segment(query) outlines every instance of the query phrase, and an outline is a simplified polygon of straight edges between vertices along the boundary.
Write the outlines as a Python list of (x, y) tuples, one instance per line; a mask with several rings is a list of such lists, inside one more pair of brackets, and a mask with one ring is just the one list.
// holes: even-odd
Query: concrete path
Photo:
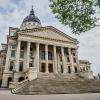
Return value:
[(0, 100), (100, 100), (100, 93), (86, 94), (65, 94), (51, 95), (17, 95), (13, 94), (8, 90), (0, 90)]

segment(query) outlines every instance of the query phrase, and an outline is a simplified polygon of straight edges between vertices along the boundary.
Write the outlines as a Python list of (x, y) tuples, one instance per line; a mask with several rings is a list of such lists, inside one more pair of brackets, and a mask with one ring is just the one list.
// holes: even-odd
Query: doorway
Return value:
[(53, 64), (49, 64), (48, 68), (49, 72), (49, 73), (53, 73)]
[(45, 63), (42, 63), (41, 66), (41, 72), (45, 72), (46, 68), (45, 67)]
[(12, 81), (12, 77), (8, 77), (7, 86), (8, 87), (9, 87), (9, 83)]

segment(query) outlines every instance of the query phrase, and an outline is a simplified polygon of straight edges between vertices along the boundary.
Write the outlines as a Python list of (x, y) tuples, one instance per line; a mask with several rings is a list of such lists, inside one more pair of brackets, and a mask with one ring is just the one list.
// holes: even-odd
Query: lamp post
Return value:
[(13, 74), (13, 83), (14, 81), (14, 73), (17, 71), (14, 69), (12, 70)]

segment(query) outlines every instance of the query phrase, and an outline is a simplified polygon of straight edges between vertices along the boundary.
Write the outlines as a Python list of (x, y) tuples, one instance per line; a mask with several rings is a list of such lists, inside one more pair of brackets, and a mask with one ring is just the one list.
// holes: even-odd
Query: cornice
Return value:
[(42, 37), (33, 35), (26, 33), (19, 33), (19, 36), (27, 37), (40, 39), (45, 40), (54, 41), (59, 42), (68, 43), (71, 44), (69, 43), (77, 44), (72, 42), (61, 40), (55, 39), (46, 37)]

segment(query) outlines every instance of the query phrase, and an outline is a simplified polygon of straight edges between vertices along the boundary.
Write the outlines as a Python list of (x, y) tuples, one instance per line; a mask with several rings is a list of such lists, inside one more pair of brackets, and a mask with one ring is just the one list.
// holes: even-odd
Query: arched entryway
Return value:
[(9, 83), (12, 81), (12, 77), (8, 77), (7, 86), (8, 87), (9, 87)]
[(24, 77), (20, 77), (18, 80), (18, 82), (20, 82), (24, 80)]

